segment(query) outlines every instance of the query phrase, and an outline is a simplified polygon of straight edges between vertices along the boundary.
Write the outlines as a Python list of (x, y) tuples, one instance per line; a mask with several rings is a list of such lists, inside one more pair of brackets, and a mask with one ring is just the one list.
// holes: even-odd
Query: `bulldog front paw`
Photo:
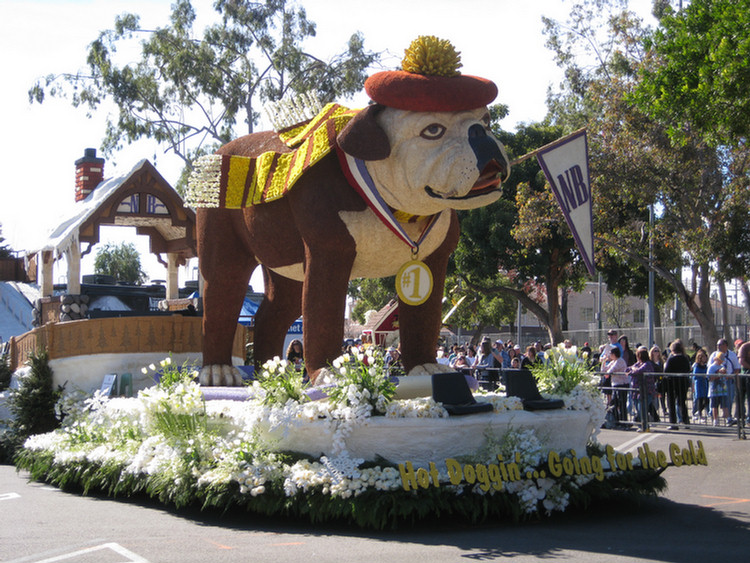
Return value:
[(312, 373), (309, 377), (310, 383), (315, 386), (324, 386), (328, 385), (335, 384), (336, 380), (336, 374), (327, 368), (320, 368)]
[(234, 366), (228, 365), (210, 365), (204, 367), (200, 370), (199, 379), (200, 384), (206, 386), (225, 386), (234, 387), (243, 385), (242, 372)]

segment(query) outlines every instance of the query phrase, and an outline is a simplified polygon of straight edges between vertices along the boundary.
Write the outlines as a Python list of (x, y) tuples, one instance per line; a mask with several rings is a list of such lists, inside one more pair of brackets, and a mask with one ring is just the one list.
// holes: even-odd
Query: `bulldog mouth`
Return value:
[(426, 193), (432, 197), (436, 198), (454, 200), (464, 200), (484, 195), (495, 191), (499, 188), (503, 178), (507, 175), (503, 166), (493, 160), (487, 164), (477, 180), (467, 194), (463, 196), (445, 196), (437, 193), (429, 186), (425, 186)]

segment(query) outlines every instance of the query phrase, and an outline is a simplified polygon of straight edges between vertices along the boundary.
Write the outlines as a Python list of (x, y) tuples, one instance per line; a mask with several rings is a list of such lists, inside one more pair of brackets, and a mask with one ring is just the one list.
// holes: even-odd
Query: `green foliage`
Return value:
[[(652, 34), (633, 14), (622, 10), (622, 2), (611, 0), (582, 0), (573, 7), (570, 18), (565, 24), (547, 20), (548, 42), (567, 74), (559, 93), (550, 98), (550, 118), (559, 124), (578, 123), (588, 128), (598, 268), (615, 293), (645, 296), (648, 268), (657, 273), (657, 302), (663, 303), (677, 294), (700, 325), (708, 342), (718, 337), (709, 297), (712, 280), (741, 274), (747, 255), (741, 243), (750, 231), (747, 195), (750, 158), (747, 147), (736, 145), (716, 148), (689, 123), (673, 121), (669, 116), (650, 114), (633, 102), (642, 94), (644, 77), (662, 64), (652, 51)], [(693, 285), (687, 288), (678, 273), (691, 268)], [(679, 146), (673, 143), (675, 128), (681, 129)], [(649, 225), (649, 205), (655, 208), (655, 221)], [(681, 70), (690, 73), (694, 67), (685, 63)], [(653, 261), (649, 264), (649, 242), (653, 251)], [(670, 11), (660, 4), (660, 15)]]
[(594, 374), (591, 368), (588, 356), (579, 356), (575, 346), (567, 350), (562, 343), (545, 352), (545, 362), (532, 365), (531, 370), (536, 379), (540, 391), (554, 395), (567, 395), (580, 385), (595, 385)]
[[(446, 285), (446, 300), (443, 313), (446, 314), (463, 298), (460, 304), (446, 322), (453, 327), (471, 328), (474, 334), (478, 334), (485, 326), (494, 326), (499, 327), (512, 322), (517, 308), (514, 300), (508, 296), (498, 292), (496, 288), (510, 284), (508, 278), (498, 273), (480, 279), (473, 277), (470, 285), (465, 282), (465, 278), (457, 273), (448, 274)], [(460, 257), (454, 255), (455, 262), (461, 262)]]
[(44, 350), (30, 355), (27, 362), (30, 369), (27, 375), (20, 378), (18, 389), (11, 389), (8, 404), (12, 416), (8, 428), (4, 430), (0, 436), (0, 461), (10, 460), (21, 447), (26, 439), (31, 435), (49, 432), (57, 428), (60, 422), (55, 411), (55, 406), (62, 393), (62, 388), (54, 389), (53, 384), (53, 374), (49, 364), (48, 353)]
[(724, 281), (734, 279), (747, 280), (750, 269), (750, 215), (747, 197), (748, 186), (743, 182), (736, 182), (732, 185), (724, 187), (726, 196), (722, 210), (725, 220), (716, 222), (712, 231), (711, 243), (711, 253), (718, 258), (717, 262), (721, 267), (717, 274), (717, 278)]
[(712, 144), (736, 145), (746, 140), (750, 132), (750, 98), (747, 94), (747, 86), (750, 82), (750, 0), (691, 0), (681, 11), (663, 10), (658, 28), (645, 44), (652, 52), (653, 60), (641, 69), (641, 79), (635, 93), (634, 99), (653, 116), (669, 125), (669, 135), (680, 143), (688, 142), (687, 131), (697, 131)]
[[(234, 138), (237, 124), (243, 125), (239, 133), (251, 132), (259, 117), (257, 102), (277, 101), (287, 94), (314, 90), (324, 102), (339, 96), (348, 96), (361, 91), (367, 69), (379, 56), (366, 50), (360, 33), (353, 34), (344, 48), (327, 62), (306, 52), (303, 46), (305, 39), (315, 36), (315, 24), (308, 20), (304, 8), (291, 1), (218, 0), (214, 2), (215, 20), (198, 36), (194, 29), (196, 13), (190, 0), (175, 0), (169, 22), (152, 30), (143, 29), (138, 15), (125, 13), (116, 17), (113, 28), (104, 31), (90, 44), (87, 58), (88, 72), (48, 76), (34, 84), (29, 93), (30, 101), (42, 103), (47, 96), (69, 97), (74, 106), (84, 106), (90, 113), (97, 112), (104, 102), (114, 102), (118, 114), (109, 116), (103, 147), (105, 154), (111, 154), (123, 145), (144, 138), (154, 139), (189, 163), (194, 157)], [(140, 58), (135, 61), (118, 54), (140, 48)]]
[(12, 371), (9, 364), (9, 359), (8, 354), (2, 354), (0, 357), (0, 392), (6, 390), (9, 386), (11, 381), (12, 375)]
[[(161, 474), (137, 475), (123, 473), (123, 467), (116, 464), (100, 464), (83, 461), (73, 464), (56, 464), (51, 452), (22, 450), (16, 460), (17, 467), (29, 471), (31, 479), (45, 481), (64, 489), (79, 487), (87, 494), (100, 491), (111, 496), (132, 496), (142, 493), (178, 508), (191, 506), (226, 511), (239, 508), (256, 514), (306, 520), (313, 524), (326, 522), (353, 525), (364, 529), (393, 530), (427, 521), (463, 521), (469, 524), (502, 521), (516, 522), (539, 518), (539, 513), (527, 514), (521, 509), (516, 495), (502, 493), (489, 495), (473, 492), (473, 486), (449, 487), (433, 487), (417, 490), (369, 491), (352, 498), (332, 497), (317, 490), (288, 497), (280, 487), (267, 489), (264, 494), (256, 496), (241, 493), (236, 482), (197, 485), (189, 473), (182, 480), (164, 479)], [(653, 470), (636, 469), (609, 475), (604, 481), (593, 480), (580, 487), (564, 487), (570, 498), (567, 511), (585, 510), (595, 505), (611, 507), (613, 502), (621, 502), (627, 498), (638, 501), (644, 497), (656, 495), (666, 489), (666, 480)], [(603, 456), (603, 450), (598, 444), (589, 446), (588, 455)]]
[(140, 256), (133, 243), (122, 243), (120, 244), (108, 243), (98, 251), (95, 260), (95, 273), (113, 276), (117, 282), (140, 285), (147, 281), (147, 275), (141, 268)]
[(395, 276), (384, 278), (377, 278), (369, 279), (361, 278), (350, 281), (348, 295), (354, 299), (355, 303), (352, 309), (351, 314), (352, 319), (361, 324), (365, 324), (365, 316), (368, 311), (373, 310), (377, 311), (381, 309), (392, 300), (397, 299), (397, 293), (395, 287)]
[(2, 224), (0, 224), (0, 258), (9, 258), (13, 256), (13, 252), (10, 246), (6, 243), (5, 239), (2, 235)]
[(382, 352), (375, 348), (371, 347), (366, 349), (365, 353), (355, 357), (346, 354), (335, 360), (332, 366), (336, 380), (337, 385), (328, 392), (330, 402), (334, 405), (348, 407), (372, 407), (372, 412), (378, 414), (384, 414), (386, 406), (395, 397), (396, 385), (390, 379), (384, 364)]
[(307, 398), (304, 391), (310, 386), (304, 379), (303, 370), (297, 370), (294, 364), (282, 359), (276, 358), (265, 363), (256, 378), (257, 382), (266, 393), (262, 404), (283, 406), (287, 401), (304, 402)]

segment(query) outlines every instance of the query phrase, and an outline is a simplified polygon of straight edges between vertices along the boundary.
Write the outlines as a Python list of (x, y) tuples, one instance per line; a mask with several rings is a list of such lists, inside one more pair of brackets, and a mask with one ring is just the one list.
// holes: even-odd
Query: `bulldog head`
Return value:
[(347, 154), (365, 161), (367, 169), (384, 201), (393, 208), (414, 215), (430, 215), (449, 208), (458, 209), (470, 209), (487, 205), (499, 199), (501, 194), (500, 185), (508, 176), (510, 167), (504, 147), (492, 134), (489, 128), (489, 114), (486, 107), (457, 111), (411, 111), (374, 104), (359, 113), (339, 136), (339, 145)]
[(394, 209), (414, 215), (434, 214), (446, 209), (472, 209), (492, 203), (500, 197), (500, 183), (508, 177), (510, 166), (503, 146), (490, 132), (487, 106), (497, 95), (497, 85), (482, 77), (462, 75), (458, 70), (461, 66), (460, 55), (449, 41), (432, 36), (420, 36), (406, 49), (401, 70), (377, 72), (365, 81), (365, 89), (374, 103), (358, 114), (338, 136), (338, 145), (351, 157), (365, 161), (367, 170), (384, 201)]

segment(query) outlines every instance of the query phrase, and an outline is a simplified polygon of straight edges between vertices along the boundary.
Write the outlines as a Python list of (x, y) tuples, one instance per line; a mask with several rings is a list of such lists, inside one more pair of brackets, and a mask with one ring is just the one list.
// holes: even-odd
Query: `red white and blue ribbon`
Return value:
[(393, 233), (411, 247), (415, 254), (435, 224), (439, 214), (432, 215), (416, 242), (407, 234), (402, 225), (396, 218), (389, 205), (384, 201), (366, 167), (365, 161), (356, 158), (346, 153), (337, 147), (337, 152), (343, 173), (351, 185), (361, 196), (376, 215)]

